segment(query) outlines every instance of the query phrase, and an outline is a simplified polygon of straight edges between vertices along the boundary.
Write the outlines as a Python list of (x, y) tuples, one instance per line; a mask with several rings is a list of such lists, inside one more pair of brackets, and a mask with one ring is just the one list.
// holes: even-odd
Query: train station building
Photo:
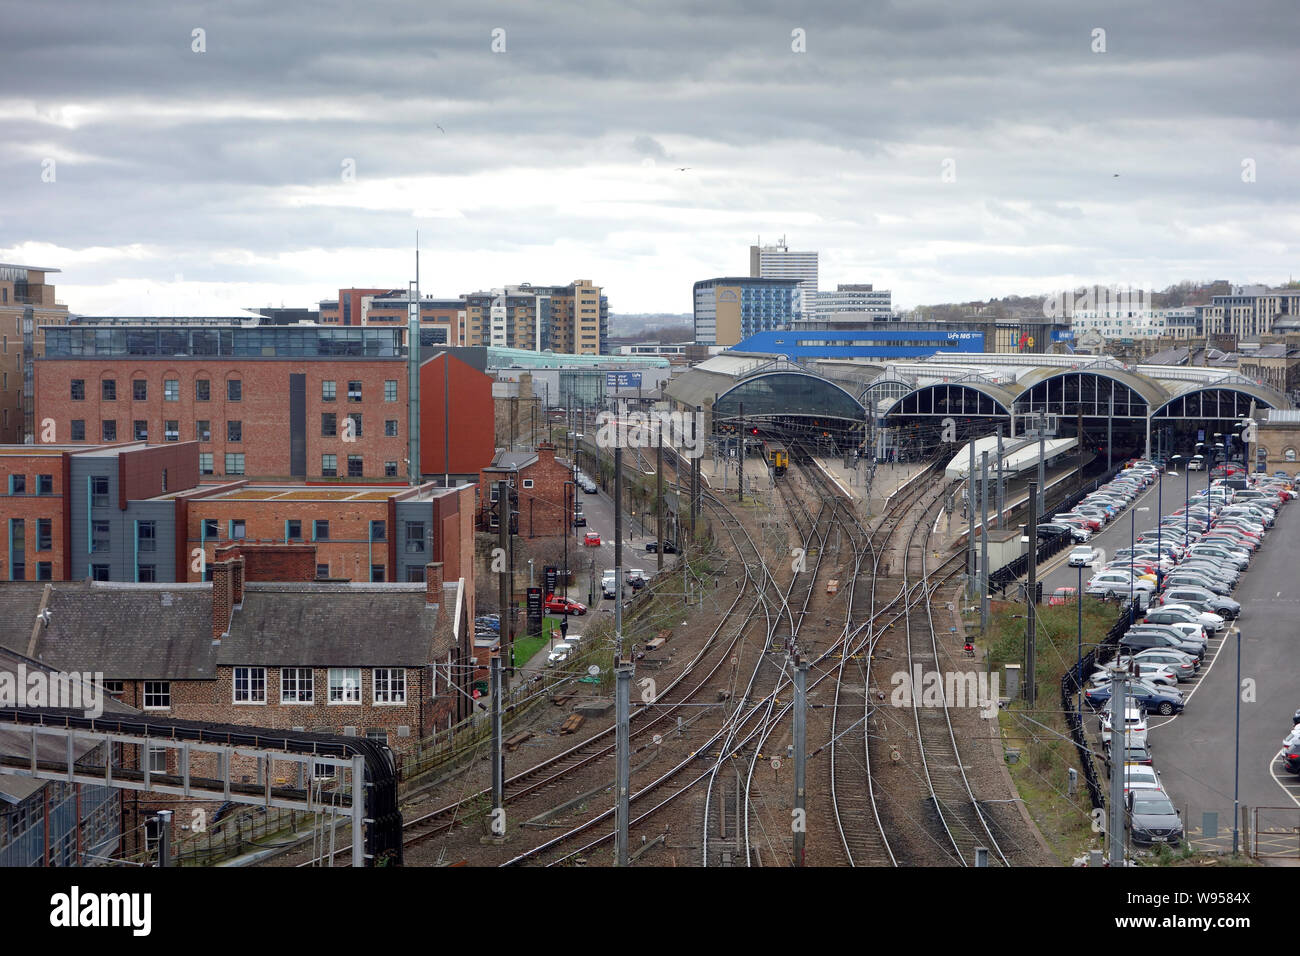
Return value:
[(820, 359), (797, 363), (782, 355), (730, 350), (679, 374), (665, 389), (674, 410), (699, 410), (706, 434), (808, 439), (826, 454), (848, 454), (856, 450), (879, 461), (928, 460), (948, 447), (998, 432), (1014, 438), (1041, 421), (1051, 438), (1081, 438), (1086, 450), (1116, 459), (1136, 455), (1191, 455), (1199, 445), (1219, 456), (1239, 457), (1245, 420), (1293, 409), (1288, 397), (1270, 386), (1227, 369), (1129, 365), (1107, 356), (995, 353), (940, 354), (914, 360)]

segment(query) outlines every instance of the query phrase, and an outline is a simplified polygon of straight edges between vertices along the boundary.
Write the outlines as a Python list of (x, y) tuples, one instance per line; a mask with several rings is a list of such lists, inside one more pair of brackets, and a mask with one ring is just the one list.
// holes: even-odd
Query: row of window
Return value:
[[(196, 379), (195, 384), (195, 402), (207, 402), (211, 400), (211, 379)], [(180, 380), (167, 378), (164, 382), (164, 401), (178, 402), (180, 398)], [(117, 380), (105, 378), (101, 380), (101, 401), (117, 401)], [(148, 380), (134, 379), (132, 383), (132, 401), (148, 401)], [(84, 401), (86, 397), (86, 379), (72, 379), (70, 383), (70, 396), (72, 401)], [(346, 394), (348, 402), (359, 403), (363, 400), (362, 382), (353, 380), (346, 383)], [(242, 380), (230, 378), (227, 382), (227, 400), (231, 402), (242, 402)], [(322, 402), (334, 402), (337, 395), (337, 381), (323, 381), (321, 397)], [(398, 398), (398, 380), (384, 380), (384, 402), (396, 402)]]
[[(13, 474), (9, 476), (9, 495), (24, 495), (28, 493), (27, 475)], [(40, 495), (53, 495), (53, 475), (36, 475), (35, 494)]]
[[(232, 700), (233, 704), (266, 704), (268, 700), (268, 667), (235, 667), (233, 671)], [(407, 700), (406, 671), (399, 668), (373, 668), (371, 703), (378, 706), (406, 704)], [(311, 668), (280, 668), (280, 704), (317, 704), (314, 675)], [(329, 668), (326, 682), (327, 688), (326, 703), (331, 704), (361, 704), (361, 668)], [(143, 689), (143, 707), (149, 710), (170, 708), (172, 701), (170, 681), (145, 681)], [(121, 682), (107, 682), (109, 691), (121, 692)]]
[[(425, 521), (404, 521), (404, 543), (406, 554), (424, 554), (426, 549)], [(220, 520), (216, 518), (203, 518), (201, 528), (202, 541), (221, 540)], [(227, 523), (228, 540), (244, 540), (247, 534), (246, 519), (229, 519)], [(284, 533), (286, 542), (303, 541), (302, 521), (298, 519), (286, 519)], [(314, 519), (312, 523), (312, 541), (330, 541), (330, 521), (326, 519)], [(369, 540), (374, 543), (387, 541), (386, 521), (373, 519), (369, 524)], [(148, 524), (151, 538), (154, 523), (141, 521), (139, 527), (143, 530)]]

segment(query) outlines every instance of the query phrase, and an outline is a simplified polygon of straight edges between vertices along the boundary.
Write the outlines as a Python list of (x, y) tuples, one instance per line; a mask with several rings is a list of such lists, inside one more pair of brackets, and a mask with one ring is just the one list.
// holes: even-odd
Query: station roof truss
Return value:
[(858, 423), (865, 422), (866, 412), (858, 399), (840, 385), (797, 366), (789, 366), (779, 369), (761, 371), (742, 380), (718, 396), (712, 407), (715, 420), (739, 418), (742, 403), (745, 418), (782, 418), (801, 416), (848, 421)]
[(980, 381), (963, 381), (931, 384), (916, 389), (897, 399), (886, 412), (886, 416), (940, 417), (1010, 417), (1015, 393), (1005, 387)]

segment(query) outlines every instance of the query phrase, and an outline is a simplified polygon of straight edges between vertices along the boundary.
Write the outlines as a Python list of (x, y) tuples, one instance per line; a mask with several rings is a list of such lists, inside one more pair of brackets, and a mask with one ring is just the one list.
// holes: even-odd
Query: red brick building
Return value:
[[(492, 378), (445, 352), (423, 362), (420, 369), (420, 450), (421, 474), (434, 479), (449, 471), (453, 475), (477, 475), (494, 457), (494, 403), (492, 393)], [(444, 397), (450, 401), (451, 416), (444, 420), (447, 404)], [(444, 451), (449, 445), (451, 462), (447, 463)]]
[(498, 528), (497, 495), (496, 482), (504, 480), (513, 482), (517, 497), (518, 535), (529, 538), (567, 534), (571, 518), (573, 487), (565, 484), (573, 479), (569, 467), (555, 458), (555, 445), (549, 442), (541, 442), (535, 452), (497, 451), (491, 466), (482, 470), (480, 477), (479, 504), (480, 529), (489, 530)]

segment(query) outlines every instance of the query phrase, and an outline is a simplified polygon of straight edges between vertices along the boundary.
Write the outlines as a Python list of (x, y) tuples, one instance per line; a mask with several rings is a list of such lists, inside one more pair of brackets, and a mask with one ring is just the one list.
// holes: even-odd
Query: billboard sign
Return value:
[(606, 375), (606, 388), (613, 389), (634, 388), (641, 389), (642, 381), (642, 375), (640, 371), (633, 372), (609, 371)]
[(540, 636), (542, 632), (543, 614), (542, 589), (537, 587), (529, 587), (527, 591), (527, 629), (529, 634), (533, 636)]

